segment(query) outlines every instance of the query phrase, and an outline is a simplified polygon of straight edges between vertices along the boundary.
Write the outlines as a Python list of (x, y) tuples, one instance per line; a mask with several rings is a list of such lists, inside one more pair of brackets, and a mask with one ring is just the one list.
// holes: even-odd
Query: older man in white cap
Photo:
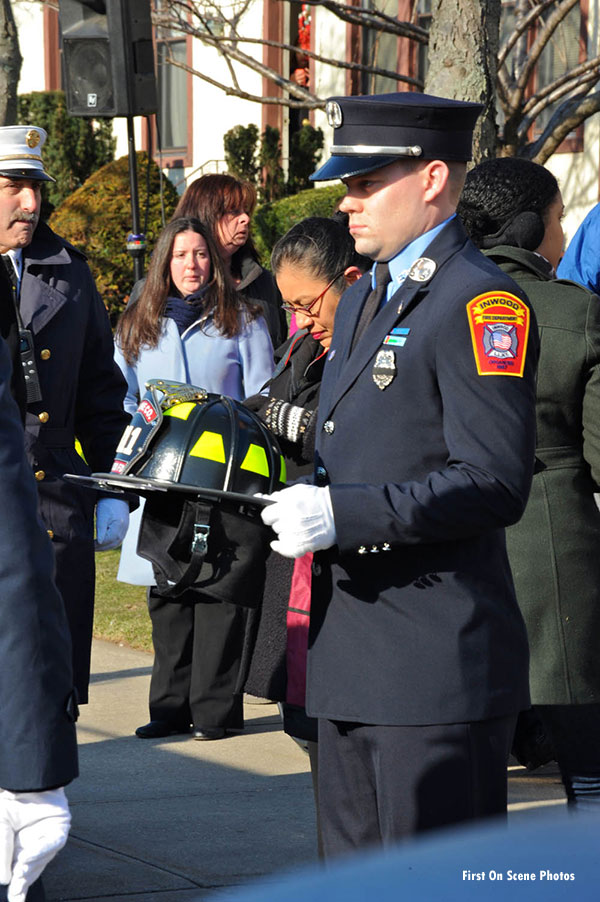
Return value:
[[(74, 678), (80, 702), (87, 702), (94, 595), (94, 508), (96, 515), (96, 548), (103, 551), (120, 545), (128, 523), (128, 505), (124, 500), (106, 497), (96, 499), (94, 495), (62, 480), (64, 472), (86, 472), (110, 469), (115, 449), (128, 420), (122, 406), (126, 385), (113, 359), (113, 341), (108, 317), (83, 254), (40, 221), (41, 189), (44, 181), (54, 181), (45, 170), (41, 152), (47, 136), (43, 128), (27, 125), (0, 128), (0, 250), (12, 288), (1, 306), (15, 317), (24, 398), (19, 398), (25, 418), (26, 452), (38, 486), (41, 515), (54, 546), (57, 584), (64, 601), (72, 637)], [(75, 452), (75, 439), (80, 442), (85, 460)]]

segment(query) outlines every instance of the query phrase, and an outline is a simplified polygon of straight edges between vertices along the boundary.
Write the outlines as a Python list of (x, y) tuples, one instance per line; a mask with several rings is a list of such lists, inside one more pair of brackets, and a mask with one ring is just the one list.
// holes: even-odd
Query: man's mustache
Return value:
[(34, 213), (20, 213), (14, 215), (11, 219), (11, 224), (16, 222), (35, 223), (38, 221), (38, 214)]

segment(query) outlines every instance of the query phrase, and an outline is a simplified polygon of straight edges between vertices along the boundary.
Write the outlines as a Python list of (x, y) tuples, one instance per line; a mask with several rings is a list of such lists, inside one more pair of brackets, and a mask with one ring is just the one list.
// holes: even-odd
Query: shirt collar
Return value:
[(20, 286), (22, 276), (23, 262), (23, 255), (22, 248), (18, 248), (16, 249), (10, 249), (6, 252), (6, 256), (9, 256), (11, 260)]
[[(455, 213), (431, 229), (419, 236), (411, 242), (389, 261), (390, 277), (390, 282), (388, 286), (386, 300), (388, 300), (404, 282), (412, 265), (422, 256), (427, 248), (444, 227), (457, 215)], [(371, 271), (371, 279), (372, 287), (375, 287), (374, 275), (375, 265)]]

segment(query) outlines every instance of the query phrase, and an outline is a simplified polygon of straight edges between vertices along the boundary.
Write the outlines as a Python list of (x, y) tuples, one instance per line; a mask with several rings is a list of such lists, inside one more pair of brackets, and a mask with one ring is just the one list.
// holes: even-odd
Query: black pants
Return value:
[(424, 726), (379, 726), (319, 720), (319, 804), (324, 853), (327, 858), (371, 845), (387, 845), (419, 832), (481, 817), (507, 814), (507, 766), (516, 716), (473, 723)]
[(551, 705), (535, 706), (534, 710), (540, 715), (545, 729), (554, 747), (568, 801), (580, 807), (592, 807), (596, 810), (600, 810), (600, 742), (600, 705), (596, 704), (583, 705)]
[(155, 655), (151, 680), (149, 706), (151, 720), (165, 720), (182, 727), (192, 723), (201, 728), (220, 727), (243, 729), (243, 699), (239, 680), (245, 629), (246, 611), (241, 607), (223, 602), (216, 602), (189, 590), (176, 600), (167, 600), (151, 588), (148, 593), (148, 604), (152, 625), (152, 635)]

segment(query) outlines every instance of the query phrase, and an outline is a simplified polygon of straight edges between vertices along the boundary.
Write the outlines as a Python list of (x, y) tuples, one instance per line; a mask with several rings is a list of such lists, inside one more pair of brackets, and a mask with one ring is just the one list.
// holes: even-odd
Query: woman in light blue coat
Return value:
[[(258, 308), (243, 300), (230, 281), (208, 230), (195, 218), (178, 218), (167, 225), (156, 245), (141, 297), (125, 311), (117, 327), (115, 357), (127, 381), (126, 409), (134, 412), (148, 380), (159, 378), (189, 383), (240, 400), (259, 391), (273, 372), (273, 350), (267, 328)], [(135, 731), (140, 738), (154, 738), (193, 731), (194, 739), (221, 739), (228, 729), (243, 728), (242, 696), (238, 684), (246, 616), (243, 608), (214, 601), (192, 589), (172, 601), (161, 596), (156, 589), (151, 564), (136, 554), (141, 509), (132, 521), (123, 546), (118, 580), (147, 586), (155, 655), (150, 691), (150, 722)]]

